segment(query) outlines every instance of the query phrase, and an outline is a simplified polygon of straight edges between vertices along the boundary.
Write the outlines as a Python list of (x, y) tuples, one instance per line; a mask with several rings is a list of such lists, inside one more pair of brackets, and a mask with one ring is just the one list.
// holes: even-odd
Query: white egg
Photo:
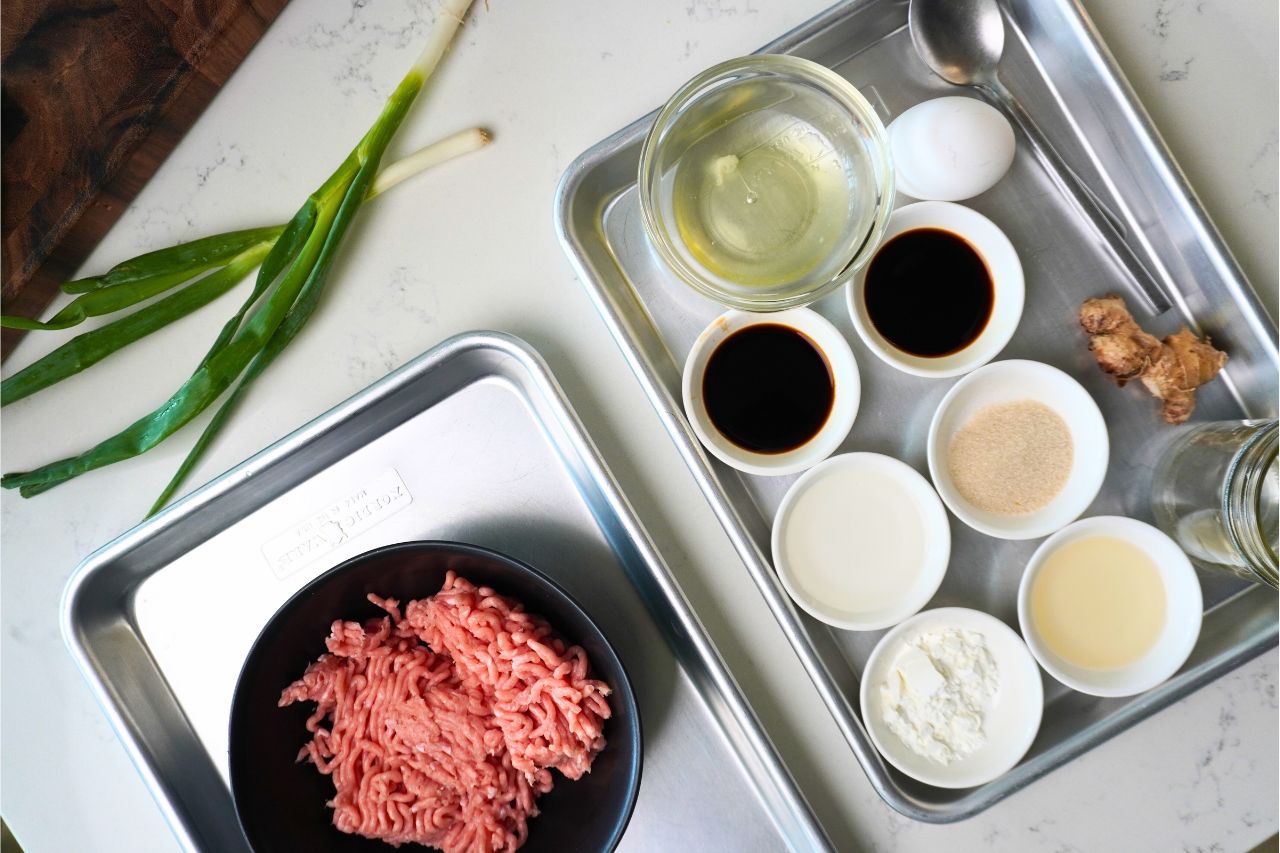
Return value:
[(905, 111), (890, 124), (888, 132), (895, 170), (896, 187), (901, 193), (921, 200), (960, 201), (979, 195), (994, 186), (1009, 169), (1015, 155), (1015, 136), (1010, 123), (1003, 114), (985, 102), (971, 98), (951, 96), (922, 102)]

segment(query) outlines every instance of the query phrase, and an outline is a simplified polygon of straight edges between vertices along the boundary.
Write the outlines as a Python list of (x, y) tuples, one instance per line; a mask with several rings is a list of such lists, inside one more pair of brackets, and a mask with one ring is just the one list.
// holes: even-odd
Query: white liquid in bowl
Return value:
[[(797, 584), (831, 608), (851, 612), (875, 610), (891, 605), (908, 593), (920, 574), (924, 553), (923, 522), (914, 501), (894, 479), (879, 471), (834, 472), (813, 485), (793, 506), (783, 552)], [(841, 482), (856, 478), (856, 483)]]
[(780, 511), (775, 530), (774, 553), (779, 572), (790, 594), (805, 610), (831, 624), (855, 630), (870, 630), (894, 624), (922, 607), (937, 588), (949, 557), (949, 532), (941, 503), (926, 480), (904, 463), (877, 454), (857, 453), (832, 458), (798, 480)]

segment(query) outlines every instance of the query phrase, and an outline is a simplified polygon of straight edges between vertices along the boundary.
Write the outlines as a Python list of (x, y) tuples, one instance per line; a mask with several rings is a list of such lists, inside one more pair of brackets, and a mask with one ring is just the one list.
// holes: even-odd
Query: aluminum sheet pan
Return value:
[(559, 581), (601, 622), (630, 674), (641, 709), (645, 751), (640, 799), (619, 850), (802, 851), (829, 849), (829, 843), (688, 604), (541, 359), (521, 341), (498, 333), (477, 333), (448, 340), (92, 555), (76, 571), (64, 596), (63, 631), (74, 656), (184, 848), (226, 853), (248, 849), (238, 827), (227, 783), (227, 730), (234, 683), (252, 641), (279, 605), (314, 577), (351, 556), (394, 541), (454, 538), (498, 549), (539, 568)]
[[(661, 267), (643, 232), (634, 185), (640, 145), (653, 119), (652, 113), (584, 153), (562, 177), (555, 206), (558, 235), (592, 298), (873, 785), (890, 806), (915, 819), (942, 823), (969, 817), (1271, 646), (1278, 640), (1275, 593), (1202, 573), (1207, 611), (1200, 641), (1183, 670), (1164, 685), (1137, 697), (1103, 700), (1071, 691), (1045, 676), (1047, 707), (1039, 736), (1023, 763), (996, 781), (977, 788), (949, 792), (916, 782), (884, 764), (869, 740), (857, 709), (860, 671), (882, 633), (834, 630), (796, 609), (785, 593), (768, 559), (770, 523), (782, 495), (795, 478), (743, 476), (707, 455), (681, 412), (680, 371), (695, 336), (722, 308), (696, 295)], [(1196, 420), (1276, 416), (1277, 333), (1079, 7), (1068, 0), (1009, 0), (1004, 5), (1009, 29), (1001, 76), (1070, 162), (1138, 236), (1174, 298), (1171, 311), (1142, 321), (1164, 334), (1187, 322), (1207, 332), (1232, 355), (1225, 375), (1199, 392)], [(995, 188), (967, 203), (1001, 225), (1019, 251), (1027, 277), (1027, 301), (1020, 328), (1000, 357), (1047, 361), (1077, 377), (1098, 401), (1110, 426), (1111, 465), (1102, 491), (1085, 515), (1122, 514), (1150, 520), (1148, 496), (1152, 462), (1175, 430), (1159, 423), (1155, 402), (1137, 389), (1116, 390), (1091, 361), (1074, 315), (1082, 299), (1112, 290), (1124, 292), (1135, 309), (1143, 303), (1022, 143), (1011, 171)], [(902, 0), (859, 0), (834, 7), (759, 52), (796, 54), (827, 65), (858, 86), (886, 121), (926, 98), (967, 93), (934, 77), (913, 53)], [(851, 341), (862, 372), (861, 412), (841, 451), (872, 450), (902, 458), (927, 476), (924, 441), (932, 414), (953, 381), (909, 377), (881, 363), (856, 337), (839, 292), (812, 306), (835, 323)], [(929, 606), (976, 606), (1017, 627), (1015, 593), (1022, 569), (1038, 542), (1003, 542), (976, 533), (952, 518), (953, 551), (948, 576)]]

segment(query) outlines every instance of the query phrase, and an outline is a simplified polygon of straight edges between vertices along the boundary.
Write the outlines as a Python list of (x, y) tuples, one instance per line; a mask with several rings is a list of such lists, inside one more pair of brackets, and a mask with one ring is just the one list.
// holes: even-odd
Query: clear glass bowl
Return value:
[(661, 259), (680, 279), (705, 296), (732, 307), (750, 311), (777, 311), (808, 304), (844, 284), (869, 258), (884, 231), (892, 207), (894, 178), (885, 128), (867, 101), (851, 83), (825, 67), (797, 57), (761, 55), (730, 60), (707, 70), (684, 85), (661, 110), (642, 147), (638, 179), (640, 201), (646, 233)]

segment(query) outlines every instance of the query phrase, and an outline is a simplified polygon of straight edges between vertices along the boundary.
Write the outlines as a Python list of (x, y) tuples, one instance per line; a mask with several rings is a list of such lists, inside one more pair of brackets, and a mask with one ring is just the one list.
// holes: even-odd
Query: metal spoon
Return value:
[(1036, 124), (998, 77), (997, 71), (1004, 47), (1004, 21), (997, 0), (910, 0), (908, 15), (909, 29), (914, 46), (921, 59), (941, 78), (956, 85), (974, 87), (1003, 111), (1021, 130), (1059, 188), (1094, 226), (1121, 265), (1126, 268), (1145, 297), (1152, 313), (1160, 313), (1171, 307), (1165, 288), (1139, 257), (1125, 237), (1123, 224), (1069, 167)]

